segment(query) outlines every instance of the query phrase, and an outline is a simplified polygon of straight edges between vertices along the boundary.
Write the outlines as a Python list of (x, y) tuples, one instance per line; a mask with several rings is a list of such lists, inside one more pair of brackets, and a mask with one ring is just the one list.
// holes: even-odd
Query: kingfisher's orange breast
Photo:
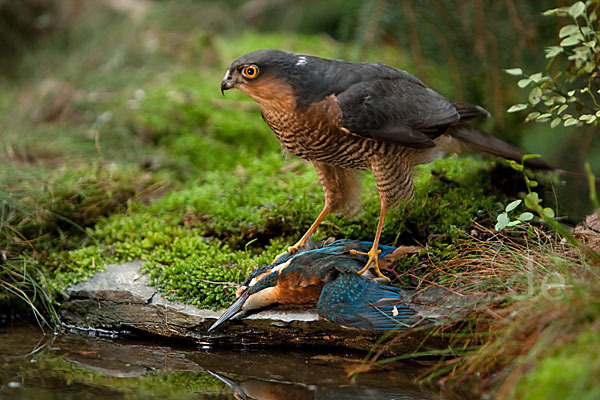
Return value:
[(284, 280), (280, 279), (274, 289), (273, 297), (276, 302), (282, 304), (301, 304), (316, 303), (320, 296), (325, 281), (316, 277), (308, 280), (304, 279), (300, 279), (300, 273), (296, 274), (291, 274), (288, 279)]

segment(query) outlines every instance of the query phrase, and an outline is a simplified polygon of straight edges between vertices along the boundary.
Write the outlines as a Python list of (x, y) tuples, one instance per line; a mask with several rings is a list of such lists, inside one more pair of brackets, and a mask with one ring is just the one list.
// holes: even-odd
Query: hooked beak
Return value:
[(221, 83), (221, 89), (222, 95), (224, 95), (224, 91), (227, 90), (231, 89), (235, 87), (235, 82), (231, 80), (225, 79), (223, 79)]
[(249, 288), (243, 292), (241, 294), (237, 299), (224, 313), (208, 330), (209, 333), (226, 321), (230, 319), (242, 311), (242, 308), (249, 296)]
[(232, 81), (232, 76), (229, 70), (228, 70), (225, 75), (221, 82), (221, 89), (222, 95), (224, 95), (224, 91), (227, 90), (234, 88), (236, 83), (233, 79)]

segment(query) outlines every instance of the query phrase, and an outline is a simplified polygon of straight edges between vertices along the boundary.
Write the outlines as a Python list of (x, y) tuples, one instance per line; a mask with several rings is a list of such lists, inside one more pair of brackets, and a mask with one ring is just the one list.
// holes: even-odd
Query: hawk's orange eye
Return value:
[(247, 66), (242, 70), (242, 74), (246, 77), (251, 79), (256, 77), (257, 76), (259, 71), (257, 66), (253, 65), (249, 65), (251, 66)]

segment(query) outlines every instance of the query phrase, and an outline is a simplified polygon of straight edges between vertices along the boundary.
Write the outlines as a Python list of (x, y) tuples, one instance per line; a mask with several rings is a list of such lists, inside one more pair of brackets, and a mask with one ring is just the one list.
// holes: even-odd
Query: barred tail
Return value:
[[(521, 162), (522, 157), (527, 153), (520, 149), (496, 137), (490, 135), (468, 124), (457, 124), (449, 128), (447, 133), (452, 137), (473, 150), (483, 152)], [(526, 166), (537, 169), (554, 170), (554, 168), (538, 158), (533, 158), (525, 161)]]

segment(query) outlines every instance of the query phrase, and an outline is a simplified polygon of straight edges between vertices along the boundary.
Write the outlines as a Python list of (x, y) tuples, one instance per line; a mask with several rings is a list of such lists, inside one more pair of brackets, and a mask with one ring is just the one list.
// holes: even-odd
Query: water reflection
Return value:
[(97, 399), (111, 397), (115, 398), (240, 399), (300, 400), (309, 399), (437, 399), (444, 398), (411, 383), (412, 374), (416, 373), (415, 366), (405, 365), (367, 374), (361, 374), (354, 384), (347, 379), (344, 367), (361, 359), (357, 356), (342, 354), (320, 354), (292, 351), (283, 352), (263, 349), (218, 351), (204, 349), (196, 345), (180, 346), (136, 340), (90, 337), (78, 335), (41, 336), (37, 328), (22, 328), (0, 329), (0, 396), (13, 399), (44, 398)]
[(351, 400), (366, 399), (409, 399), (426, 398), (423, 393), (419, 393), (407, 394), (407, 389), (384, 388), (380, 388), (357, 385), (324, 386), (304, 385), (263, 380), (251, 378), (241, 381), (237, 381), (219, 374), (207, 371), (229, 386), (234, 392), (234, 398), (242, 400), (254, 399), (259, 400), (306, 400), (329, 399)]

